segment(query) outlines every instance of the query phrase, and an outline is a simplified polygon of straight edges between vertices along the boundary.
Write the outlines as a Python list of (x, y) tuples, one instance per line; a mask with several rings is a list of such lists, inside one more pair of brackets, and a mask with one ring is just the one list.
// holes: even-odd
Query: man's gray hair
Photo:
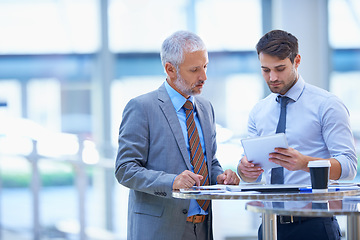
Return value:
[(163, 67), (168, 62), (175, 66), (177, 68), (184, 60), (184, 54), (185, 52), (189, 53), (201, 50), (206, 50), (206, 46), (199, 36), (191, 32), (187, 31), (177, 31), (170, 36), (166, 39), (164, 41), (162, 45), (160, 55)]

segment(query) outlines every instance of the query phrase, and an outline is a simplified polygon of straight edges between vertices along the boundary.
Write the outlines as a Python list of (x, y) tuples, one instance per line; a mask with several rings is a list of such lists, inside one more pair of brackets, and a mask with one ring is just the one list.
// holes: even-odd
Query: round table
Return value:
[(246, 203), (245, 208), (250, 211), (260, 213), (267, 218), (266, 223), (263, 219), (263, 228), (266, 229), (263, 235), (264, 239), (276, 239), (276, 215), (294, 216), (317, 217), (330, 217), (336, 215), (347, 215), (347, 239), (351, 240), (354, 239), (360, 239), (360, 201), (346, 197), (338, 200), (327, 200), (305, 201), (253, 201)]
[[(244, 200), (253, 200), (272, 201), (276, 202), (279, 201), (283, 202), (302, 201), (319, 201), (342, 200), (346, 196), (360, 195), (360, 188), (358, 189), (351, 189), (335, 191), (329, 191), (324, 193), (302, 192), (271, 192), (263, 193), (254, 191), (234, 192), (227, 191), (223, 192), (216, 192), (206, 193), (206, 191), (199, 193), (185, 193), (175, 189), (172, 194), (173, 198), (188, 199), (219, 200), (235, 199)], [(263, 207), (247, 204), (247, 210), (258, 212), (262, 212), (263, 234), (263, 240), (273, 240), (277, 239), (276, 230), (276, 215), (279, 214), (286, 215), (280, 209)], [(350, 225), (350, 229), (347, 230), (353, 235), (358, 236), (358, 232), (357, 228), (360, 222), (356, 213), (352, 214), (349, 211), (348, 220), (348, 226)], [(328, 215), (330, 216), (338, 214), (344, 215), (346, 212), (342, 212), (320, 211), (321, 216)], [(287, 215), (294, 215), (299, 213), (294, 212)], [(317, 212), (312, 209), (307, 212)]]

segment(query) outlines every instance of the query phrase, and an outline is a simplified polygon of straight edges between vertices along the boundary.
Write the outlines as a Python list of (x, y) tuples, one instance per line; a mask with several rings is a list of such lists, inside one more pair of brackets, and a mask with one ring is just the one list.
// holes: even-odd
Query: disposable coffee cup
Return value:
[(327, 192), (328, 190), (329, 175), (330, 169), (331, 164), (329, 160), (314, 160), (316, 161), (311, 161), (307, 164), (310, 170), (311, 182), (312, 188), (312, 192), (316, 193), (320, 193)]

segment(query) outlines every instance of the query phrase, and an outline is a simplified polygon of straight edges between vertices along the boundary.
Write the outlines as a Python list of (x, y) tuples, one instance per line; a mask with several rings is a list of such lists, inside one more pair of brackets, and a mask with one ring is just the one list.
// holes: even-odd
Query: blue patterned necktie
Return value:
[[(193, 105), (191, 101), (186, 101), (183, 107), (185, 108), (186, 116), (186, 123), (189, 143), (190, 151), (190, 157), (191, 163), (194, 168), (194, 173), (204, 176), (200, 183), (201, 186), (205, 185), (209, 185), (209, 181), (207, 165), (204, 156), (198, 132), (195, 124), (193, 110)], [(210, 200), (197, 200), (198, 203), (205, 212), (209, 206)]]
[[(281, 108), (280, 113), (279, 119), (276, 131), (276, 133), (285, 133), (286, 125), (286, 106), (289, 100), (289, 98), (285, 96), (278, 96), (278, 100), (279, 98)], [(283, 167), (278, 167), (276, 168), (272, 168), (271, 173), (271, 184), (284, 184), (284, 174)]]

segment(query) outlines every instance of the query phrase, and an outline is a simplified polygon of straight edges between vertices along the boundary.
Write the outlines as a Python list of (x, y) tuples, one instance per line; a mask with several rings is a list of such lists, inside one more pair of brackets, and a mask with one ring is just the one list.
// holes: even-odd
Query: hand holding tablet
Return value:
[(280, 165), (273, 163), (269, 161), (269, 154), (273, 152), (275, 148), (288, 148), (288, 144), (285, 133), (277, 133), (277, 134), (265, 136), (255, 137), (243, 139), (241, 140), (244, 150), (246, 156), (248, 160), (253, 163), (261, 166), (265, 170), (277, 167), (281, 167)]

